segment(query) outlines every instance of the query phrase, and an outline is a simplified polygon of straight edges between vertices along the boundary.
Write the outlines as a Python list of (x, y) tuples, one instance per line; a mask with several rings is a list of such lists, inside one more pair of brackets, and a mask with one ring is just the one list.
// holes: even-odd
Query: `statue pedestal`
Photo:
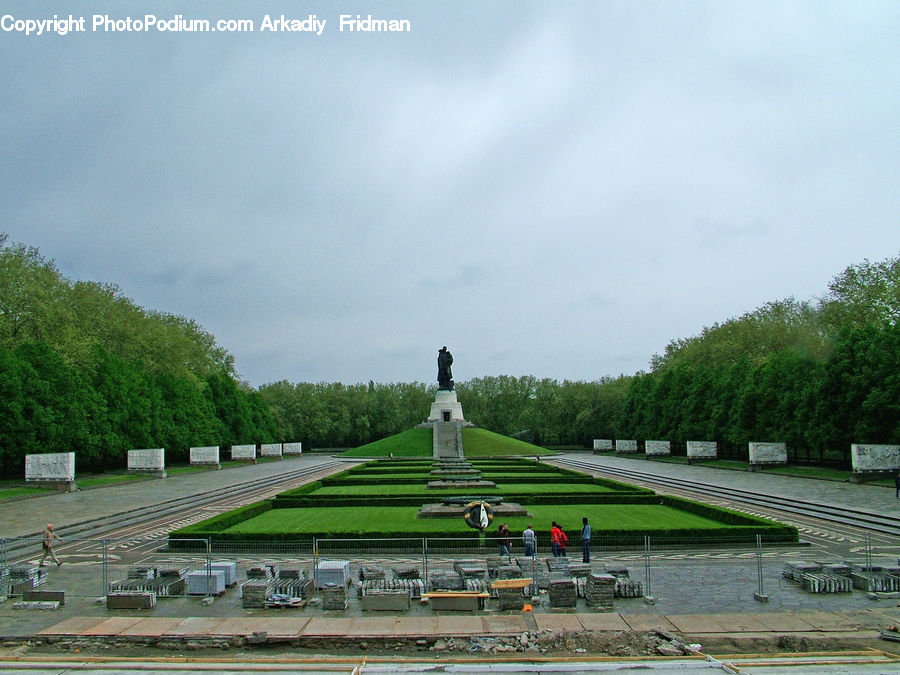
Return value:
[(455, 391), (451, 390), (437, 390), (435, 400), (432, 404), (428, 422), (447, 421), (447, 422), (464, 421), (463, 412)]

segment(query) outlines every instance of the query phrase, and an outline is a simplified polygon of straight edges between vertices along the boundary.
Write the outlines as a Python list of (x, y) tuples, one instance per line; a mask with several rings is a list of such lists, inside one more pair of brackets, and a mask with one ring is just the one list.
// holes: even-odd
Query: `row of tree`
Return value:
[(275, 441), (278, 431), (264, 399), (235, 380), (232, 356), (216, 344), (214, 338), (190, 319), (142, 310), (113, 286), (67, 280), (33, 248), (10, 244), (0, 235), (0, 465), (4, 477), (22, 477), (25, 454), (76, 451), (78, 471), (97, 471), (125, 466), (128, 449), (164, 446), (169, 463), (186, 460), (189, 446)]
[[(36, 249), (9, 242), (0, 234), (0, 464), (4, 476), (20, 476), (25, 453), (77, 451), (80, 471), (124, 466), (128, 448), (165, 447), (169, 461), (184, 460), (191, 445), (302, 441), (309, 447), (354, 447), (408, 429), (426, 418), (436, 387), (418, 383), (352, 385), (275, 382), (254, 391), (237, 381), (233, 357), (191, 319), (142, 309), (111, 285), (67, 280)], [(549, 445), (589, 444), (593, 438), (715, 440), (738, 447), (751, 440), (785, 441), (801, 458), (845, 458), (850, 442), (900, 443), (900, 259), (850, 266), (832, 281), (824, 298), (815, 304), (788, 299), (703, 329), (698, 336), (670, 341), (663, 354), (651, 358), (651, 371), (588, 382), (491, 375), (456, 384), (466, 417), (487, 429)]]

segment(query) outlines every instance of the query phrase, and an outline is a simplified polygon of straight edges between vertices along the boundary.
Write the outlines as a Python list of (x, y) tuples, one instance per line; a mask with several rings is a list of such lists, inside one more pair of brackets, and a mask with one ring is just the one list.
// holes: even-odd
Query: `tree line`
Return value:
[[(354, 447), (403, 431), (426, 419), (436, 386), (419, 383), (362, 384), (273, 382), (254, 390), (238, 379), (232, 355), (192, 319), (140, 308), (113, 285), (68, 280), (35, 249), (0, 236), (0, 463), (4, 477), (20, 477), (25, 453), (76, 451), (78, 471), (124, 467), (128, 448), (166, 447), (168, 462), (186, 460), (189, 446), (302, 440), (306, 447)], [(825, 295), (815, 303), (790, 299), (769, 303), (744, 315), (705, 328), (696, 336), (672, 340), (662, 353), (651, 357), (649, 371), (586, 382), (506, 375), (478, 377), (455, 386), (466, 417), (486, 429), (546, 445), (589, 445), (595, 437), (670, 440), (714, 440), (739, 448), (749, 441), (785, 441), (796, 458), (819, 461), (845, 459), (851, 442), (900, 443), (900, 259), (850, 266), (832, 280)]]
[(34, 248), (8, 242), (6, 235), (0, 235), (0, 465), (4, 477), (22, 477), (25, 454), (75, 451), (77, 471), (98, 471), (125, 466), (129, 449), (165, 446), (168, 462), (186, 461), (190, 446), (274, 441), (279, 431), (262, 395), (240, 384), (235, 375), (233, 357), (215, 342), (214, 337), (189, 318), (141, 309), (112, 285), (68, 280)]

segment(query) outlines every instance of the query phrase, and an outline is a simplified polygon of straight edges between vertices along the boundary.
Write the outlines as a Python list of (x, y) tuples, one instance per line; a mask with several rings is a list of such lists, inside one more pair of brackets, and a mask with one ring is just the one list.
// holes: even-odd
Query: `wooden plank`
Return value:
[(445, 592), (437, 592), (423, 593), (421, 597), (432, 598), (465, 598), (469, 597), (484, 598), (488, 598), (490, 594), (485, 592), (469, 591), (462, 591), (456, 592), (449, 591)]
[(506, 579), (494, 581), (491, 585), (491, 589), (510, 588), (524, 588), (533, 584), (533, 579), (529, 578), (522, 578), (518, 579)]

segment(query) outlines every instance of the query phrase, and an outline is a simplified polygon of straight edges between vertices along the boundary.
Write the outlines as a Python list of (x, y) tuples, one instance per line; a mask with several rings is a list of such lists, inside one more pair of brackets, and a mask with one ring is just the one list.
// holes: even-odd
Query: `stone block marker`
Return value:
[(283, 458), (282, 444), (278, 443), (273, 444), (262, 444), (260, 447), (260, 457), (274, 457)]
[(695, 461), (699, 461), (711, 459), (716, 459), (717, 455), (717, 443), (713, 441), (687, 441), (687, 457), (688, 463)]
[(290, 442), (288, 443), (282, 443), (282, 449), (283, 455), (298, 455), (302, 454), (302, 442)]
[(645, 454), (648, 456), (667, 456), (671, 454), (670, 441), (664, 440), (665, 441), (655, 440), (647, 440), (645, 443)]
[(66, 453), (46, 453), (25, 455), (25, 483), (39, 484), (54, 488), (59, 491), (74, 492), (77, 488), (75, 480), (75, 452)]
[(231, 459), (234, 461), (243, 461), (256, 463), (257, 454), (255, 445), (250, 445), (245, 444), (241, 445), (233, 445), (231, 448)]
[(160, 478), (166, 478), (167, 476), (165, 469), (165, 452), (163, 448), (158, 448), (154, 449), (143, 449), (129, 450), (127, 454), (127, 469), (129, 473), (135, 473), (148, 475)]
[(204, 446), (200, 447), (190, 447), (190, 465), (200, 465), (220, 469), (219, 446)]
[(900, 468), (900, 445), (851, 444), (851, 458), (852, 470), (851, 481), (860, 482), (872, 477), (882, 477), (888, 475), (896, 475)]
[(749, 460), (751, 470), (768, 466), (777, 466), (787, 464), (787, 450), (786, 443), (760, 442), (749, 442)]
[(593, 451), (596, 453), (613, 450), (613, 441), (610, 439), (593, 439)]
[(616, 439), (615, 444), (615, 450), (616, 454), (636, 454), (638, 451), (637, 440), (624, 440)]

